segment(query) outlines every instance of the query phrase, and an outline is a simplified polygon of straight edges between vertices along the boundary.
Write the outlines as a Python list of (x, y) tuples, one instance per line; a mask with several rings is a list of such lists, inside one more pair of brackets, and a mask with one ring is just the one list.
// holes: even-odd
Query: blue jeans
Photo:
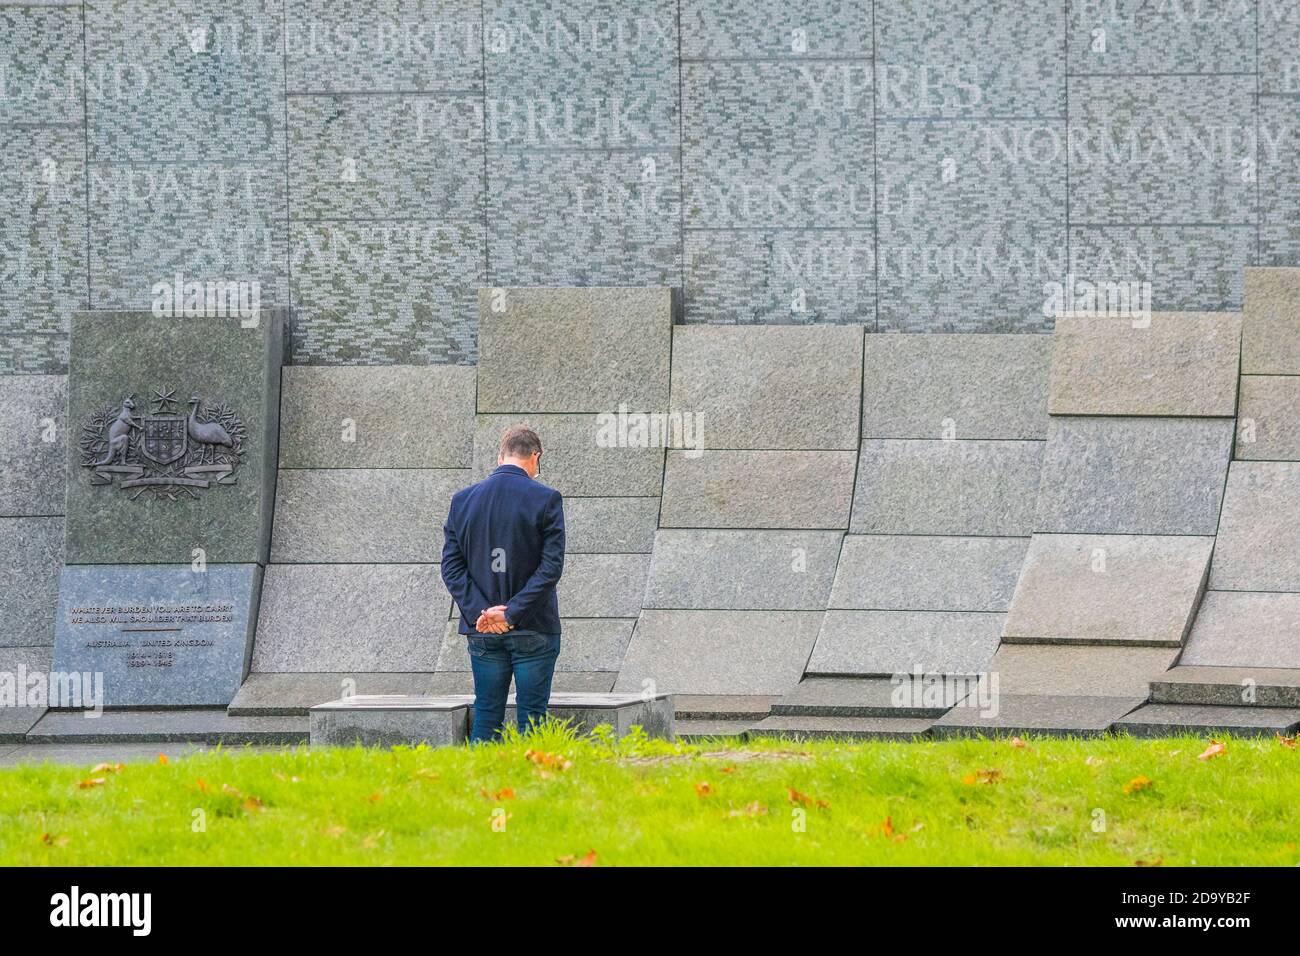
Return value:
[(560, 634), (508, 633), (498, 635), (477, 633), (468, 635), (468, 647), (475, 689), (474, 717), (469, 743), (488, 742), (498, 737), (502, 729), (511, 679), (515, 682), (517, 723), (521, 731), (545, 717), (550, 695), (553, 674), (560, 647)]

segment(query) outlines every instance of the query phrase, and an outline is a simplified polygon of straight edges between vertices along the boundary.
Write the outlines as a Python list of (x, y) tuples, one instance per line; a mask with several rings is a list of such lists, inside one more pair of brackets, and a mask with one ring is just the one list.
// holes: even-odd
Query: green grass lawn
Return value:
[(1208, 742), (1200, 738), (869, 743), (712, 741), (701, 745), (575, 737), (550, 726), (531, 736), (488, 747), (390, 750), (287, 748), (280, 752), (209, 751), (181, 759), (97, 769), (46, 764), (0, 770), (0, 862), (11, 865), (434, 864), (625, 865), (643, 864), (1100, 865), (1300, 864), (1300, 752), (1275, 739), (1227, 739), (1224, 754), (1200, 760)]

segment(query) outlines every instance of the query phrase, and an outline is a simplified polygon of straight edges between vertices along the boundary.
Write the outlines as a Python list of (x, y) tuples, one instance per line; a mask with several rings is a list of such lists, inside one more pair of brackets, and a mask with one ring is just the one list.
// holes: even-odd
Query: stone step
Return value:
[(27, 733), (27, 743), (71, 744), (98, 743), (189, 743), (234, 745), (251, 744), (294, 744), (307, 742), (309, 735), (309, 720), (301, 717), (231, 717), (221, 708), (163, 710), (105, 710), (100, 717), (87, 718), (82, 711), (50, 711)]
[(1142, 697), (1121, 697), (1039, 694), (1016, 695), (1002, 693), (996, 699), (996, 709), (987, 712), (974, 707), (956, 706), (933, 724), (933, 736), (940, 738), (967, 737), (1005, 737), (1029, 735), (1094, 737), (1106, 734), (1116, 722), (1144, 703)]
[(764, 695), (674, 695), (675, 711), (678, 719), (699, 720), (727, 720), (754, 721), (768, 714), (773, 704), (781, 698)]
[(677, 717), (675, 724), (675, 735), (677, 740), (689, 742), (717, 737), (745, 737), (747, 731), (754, 723), (754, 719), (706, 719)]
[(1300, 669), (1225, 667), (1182, 665), (1173, 668), (1150, 682), (1150, 703), (1218, 706), (1242, 706), (1300, 708)]
[(776, 738), (813, 739), (846, 738), (876, 740), (896, 740), (905, 741), (928, 736), (932, 723), (930, 719), (913, 717), (795, 716), (770, 716), (750, 727), (747, 734), (748, 739), (760, 737)]
[(938, 718), (948, 711), (948, 706), (927, 707), (895, 704), (895, 697), (898, 687), (889, 678), (825, 677), (812, 677), (804, 679), (771, 707), (772, 716), (806, 716), (878, 718)]
[(1270, 736), (1274, 734), (1293, 735), (1300, 726), (1300, 709), (1239, 706), (1222, 706), (1187, 704), (1147, 704), (1116, 722), (1114, 730), (1140, 737), (1159, 737), (1186, 734), (1209, 735), (1226, 733), (1241, 736)]

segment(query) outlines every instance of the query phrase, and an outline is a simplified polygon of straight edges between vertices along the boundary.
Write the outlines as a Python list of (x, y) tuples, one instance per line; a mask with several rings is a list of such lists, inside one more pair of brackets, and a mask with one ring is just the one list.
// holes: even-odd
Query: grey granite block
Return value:
[(752, 227), (741, 229), (692, 227), (684, 233), (684, 310), (686, 322), (723, 325), (826, 324), (876, 326), (875, 240), (872, 229), (793, 229)]
[(662, 530), (657, 532), (644, 603), (647, 608), (676, 609), (758, 609), (819, 611), (825, 608), (832, 583), (842, 534), (832, 531)]
[(767, 715), (775, 703), (780, 700), (779, 696), (749, 694), (729, 695), (705, 695), (679, 694), (674, 696), (676, 717), (689, 719), (750, 720)]
[(881, 117), (1064, 116), (1065, 106), (1065, 65), (1059, 53), (1064, 39), (1064, 0), (1050, 0), (1027, 15), (1023, 6), (1011, 0), (903, 0), (873, 7), (879, 80), (878, 112)]
[(1119, 223), (1210, 223), (1230, 225), (1252, 222), (1256, 201), (1254, 183), (1241, 173), (1242, 147), (1211, 147), (1207, 156), (1207, 143), (1229, 136), (1246, 143), (1253, 134), (1255, 79), (1244, 75), (1094, 76), (1072, 77), (1069, 100), (1071, 133), (1069, 186), (1071, 221), (1092, 224)]
[(435, 564), (364, 565), (273, 565), (268, 567), (251, 670), (262, 672), (434, 671), (451, 603)]
[(346, 696), (362, 694), (403, 694), (426, 695), (431, 692), (432, 675), (425, 673), (340, 672), (330, 673), (255, 673), (249, 674), (226, 710), (232, 716), (308, 716), (310, 707)]
[(1208, 591), (1191, 630), (1180, 664), (1237, 667), (1293, 668), (1300, 665), (1300, 593), (1232, 592)]
[(34, 688), (40, 686), (39, 681), (29, 680), (34, 675), (47, 675), (50, 669), (51, 651), (49, 647), (0, 647), (0, 674), (6, 675), (14, 697), (0, 707), (0, 743), (18, 743), (23, 741), (27, 732), (46, 711), (48, 700), (48, 686), (35, 696), (29, 696)]
[(1300, 462), (1233, 462), (1228, 475), (1209, 585), (1213, 590), (1265, 591), (1300, 591)]
[(870, 18), (862, 16), (867, 8), (862, 0), (846, 3), (835, 0), (813, 0), (797, 9), (779, 0), (684, 0), (681, 4), (681, 56), (694, 59), (752, 58), (761, 59), (785, 57), (797, 59), (801, 54), (794, 41), (795, 31), (802, 31), (806, 55), (826, 58), (871, 57), (873, 46)]
[[(479, 343), (478, 411), (484, 413), (587, 413), (616, 412), (624, 405), (631, 412), (666, 411), (673, 314), (670, 288), (568, 288), (564, 289), (484, 288), (478, 291)], [(520, 368), (521, 356), (527, 356), (527, 373)]]
[[(78, 120), (76, 126), (18, 126), (7, 139), (6, 163), (0, 173), (0, 242), (5, 272), (9, 279), (0, 290), (0, 338), (20, 337), (29, 340), (26, 350), (36, 351), (41, 340), (49, 336), (67, 336), (73, 312), (88, 308), (86, 245), (87, 211), (83, 128)], [(5, 76), (6, 105), (11, 101), (17, 79), (8, 60)], [(0, 361), (0, 367), (9, 372), (23, 366)], [(56, 372), (64, 369), (29, 367), (26, 371)], [(58, 68), (74, 64), (71, 57)]]
[(26, 334), (17, 333), (10, 335), (0, 335), (0, 375), (65, 374), (67, 369), (68, 336), (64, 334)]
[(685, 195), (684, 220), (686, 228), (871, 228), (873, 224), (873, 74), (871, 61), (863, 56), (830, 62), (769, 56), (758, 59), (723, 58), (682, 62), (682, 161)]
[[(636, 618), (570, 618), (561, 620), (561, 649), (556, 664), (556, 674), (590, 673), (607, 672), (613, 677), (619, 669), (632, 635)], [(448, 622), (437, 665), (438, 672), (467, 672), (471, 670), (466, 636), (459, 634), (456, 620)]]
[(84, 98), (83, 19), (75, 5), (22, 5), (7, 3), (0, 7), (0, 33), (6, 40), (5, 94), (0, 107), (0, 124), (8, 125), (35, 122), (68, 124), (84, 122)]
[(928, 736), (932, 722), (929, 718), (877, 717), (777, 716), (773, 715), (745, 729), (745, 739), (774, 738), (798, 740), (833, 740), (837, 739), (910, 741)]
[(483, 216), (484, 204), (482, 92), (472, 89), (435, 95), (388, 92), (369, 94), (354, 91), (348, 95), (287, 96), (290, 196), (295, 215), (303, 219), (433, 219), (441, 221), (470, 221)]
[[(580, 734), (590, 734), (597, 726), (604, 725), (611, 727), (616, 737), (622, 738), (638, 725), (650, 738), (674, 740), (674, 698), (665, 694), (602, 693), (553, 691), (547, 707), (547, 716), (568, 722)], [(506, 711), (506, 724), (517, 724), (515, 700), (511, 694)], [(473, 726), (473, 714), (471, 710), (469, 725)]]
[[(1050, 118), (883, 120), (877, 124), (878, 247), (876, 261), (880, 297), (878, 330), (909, 332), (1038, 332), (1051, 328), (1044, 316), (1044, 283), (1063, 281), (1069, 266), (1066, 238), (1066, 129), (1063, 115)], [(957, 68), (950, 64), (926, 64), (932, 75)], [(912, 66), (913, 77), (925, 76), (919, 67)]]
[(562, 615), (574, 617), (615, 617), (634, 618), (640, 611), (652, 556), (645, 554), (570, 554), (565, 557), (564, 572), (557, 587), (557, 597)]
[(1056, 415), (1234, 416), (1235, 412), (1242, 319), (1237, 313), (1155, 313), (1147, 319), (1110, 316), (1089, 317), (1064, 315), (1057, 318), (1052, 341), (1049, 411)]
[(1144, 697), (1113, 697), (1022, 695), (1004, 695), (999, 698), (996, 714), (987, 714), (974, 707), (956, 707), (933, 724), (932, 735), (944, 739), (979, 736), (996, 737), (1030, 734), (1049, 736), (1095, 737), (1105, 734), (1115, 723), (1144, 702)]
[(648, 553), (652, 550), (654, 534), (659, 519), (660, 501), (658, 497), (593, 498), (569, 497), (564, 500), (566, 551), (570, 554), (599, 553), (605, 554), (626, 553)]
[(1003, 644), (988, 665), (990, 675), (996, 674), (1000, 693), (1016, 696), (1055, 696), (1142, 697), (1147, 694), (1149, 683), (1163, 675), (1178, 656), (1178, 650), (1160, 647), (1075, 646)]
[(1035, 531), (1058, 533), (1213, 535), (1217, 528), (1233, 434), (1232, 419), (1061, 417), (1052, 418), (1039, 488)]
[(46, 518), (0, 518), (0, 646), (47, 646), (53, 643), (60, 570), (63, 565), (64, 521), (59, 517)]
[(689, 694), (781, 694), (801, 677), (823, 613), (791, 611), (675, 611), (645, 610), (639, 618), (615, 686), (616, 692), (646, 690), (658, 693)]
[[(563, 143), (575, 135), (593, 138), (611, 124), (610, 113), (647, 103), (646, 75), (637, 77), (642, 89), (620, 101), (609, 88), (588, 92), (583, 109), (550, 94), (531, 91), (495, 98), (490, 74), (488, 102), (498, 104), (500, 121), (489, 120), (488, 179), (488, 284), (495, 286), (677, 286), (681, 284), (680, 184), (678, 180), (676, 96), (671, 99), (672, 125), (663, 132), (669, 143), (627, 146), (609, 151), (590, 147), (550, 146), (545, 135), (532, 136), (532, 143), (511, 142), (528, 136), (527, 110), (533, 106), (542, 119), (552, 110), (575, 117), (571, 123), (557, 118), (552, 128)], [(639, 142), (644, 128), (626, 138)], [(634, 123), (641, 128), (645, 116), (637, 116)], [(657, 123), (666, 118), (661, 114), (652, 118)]]
[[(292, 222), (291, 227), (291, 290), (295, 313), (292, 359), (297, 364), (332, 365), (463, 365), (475, 361), (477, 324), (475, 289), (486, 281), (483, 222), (472, 220), (399, 220)], [(408, 402), (397, 402), (394, 410), (406, 409)], [(473, 387), (471, 378), (469, 407), (473, 409)], [(447, 413), (436, 405), (439, 417)]]
[(325, 0), (290, 0), (284, 7), (287, 84), (291, 93), (301, 91), (411, 90), (476, 89), (483, 83), (482, 6), (473, 0), (377, 0), (369, 6), (364, 20)]
[(897, 681), (886, 678), (806, 677), (771, 706), (773, 716), (880, 717), (934, 718), (942, 715), (949, 707), (942, 705), (926, 706), (923, 701), (913, 701), (906, 692), (908, 681)]
[(862, 442), (850, 533), (1024, 536), (1032, 530), (1034, 493), (1038, 485), (1043, 446), (1041, 441), (917, 440), (867, 440)]
[(997, 613), (968, 612), (827, 610), (806, 669), (809, 675), (890, 675), (915, 673), (936, 674), (974, 673), (982, 669), (996, 651), (1005, 615)]
[(1005, 612), (1010, 602), (1030, 539), (1024, 538), (873, 535), (848, 535), (844, 540), (828, 607), (850, 610), (985, 611)]
[(264, 308), (256, 319), (164, 317), (149, 313), (82, 313), (74, 317), (70, 362), (66, 562), (70, 564), (186, 564), (200, 557), (209, 563), (265, 563), (269, 543), (278, 432), (280, 370), (284, 356), (285, 313)]
[(79, 711), (50, 711), (27, 733), (27, 742), (44, 745), (71, 744), (85, 745), (111, 743), (126, 744), (150, 742), (154, 743), (223, 745), (230, 747), (248, 744), (273, 745), (297, 745), (308, 741), (308, 721), (301, 717), (231, 717), (224, 709), (202, 708), (147, 710), (139, 709), (108, 711), (90, 720)]
[(1267, 95), (1300, 94), (1300, 59), (1296, 55), (1297, 44), (1300, 40), (1300, 12), (1289, 4), (1265, 3), (1259, 5), (1258, 66), (1261, 93)]
[(476, 371), (468, 367), (437, 366), (429, 367), (291, 367), (283, 371), (283, 413), (280, 465), (286, 468), (464, 468), (470, 465), (473, 434)]
[(258, 296), (264, 307), (288, 303), (288, 214), (283, 161), (230, 159), (142, 164), (92, 161), (89, 167), (88, 197), (90, 301), (92, 309), (150, 309), (154, 299), (153, 286), (181, 274), (185, 281), (239, 281), (257, 284)]
[[(1257, 125), (1259, 130), (1259, 145), (1256, 151), (1259, 181), (1259, 253), (1255, 264), (1261, 266), (1291, 266), (1300, 260), (1300, 138), (1294, 121), (1295, 93), (1300, 93), (1298, 88), (1289, 96), (1261, 96), (1258, 101)], [(1300, 60), (1295, 59), (1294, 54), (1288, 69), (1290, 84), (1300, 87)], [(1292, 9), (1291, 50), (1300, 42), (1300, 18)], [(1266, 78), (1260, 75), (1261, 86)]]
[(313, 706), (310, 710), (310, 741), (313, 746), (349, 746), (356, 745), (382, 747), (427, 745), (440, 746), (462, 744), (467, 738), (469, 705), (464, 699), (392, 695), (359, 695)]
[(64, 514), (67, 431), (67, 381), (64, 375), (0, 375), (0, 516), (46, 516)]
[(1256, 13), (1269, 7), (1268, 3), (1159, 4), (1153, 7), (1139, 0), (1116, 0), (1112, 2), (1089, 2), (1074, 0), (1068, 4), (1068, 65), (1074, 72), (1114, 74), (1240, 72), (1254, 70), (1257, 38)]
[(1300, 707), (1300, 668), (1269, 668), (1210, 666), (1180, 664), (1150, 682), (1150, 699), (1152, 703), (1209, 705), (1215, 706)]
[(1300, 461), (1300, 377), (1244, 375), (1240, 379), (1240, 410), (1234, 455), (1237, 459), (1283, 461)]
[(829, 326), (741, 328), (677, 326), (673, 334), (672, 411), (701, 416), (704, 441), (697, 447), (747, 449), (856, 449), (861, 398), (862, 328)]
[(437, 563), (440, 559), (443, 543), (443, 527), (453, 493), (469, 484), (469, 469), (280, 469), (276, 492), (276, 509), (270, 557), (275, 563)]
[(1008, 614), (1003, 637), (1006, 642), (1116, 644), (1178, 647), (1184, 642), (1203, 587), (1214, 542), (1212, 537), (1034, 534)]
[(1217, 706), (1185, 704), (1153, 704), (1149, 703), (1116, 722), (1115, 731), (1138, 737), (1159, 737), (1189, 734), (1198, 735), (1227, 733), (1237, 736), (1257, 736), (1292, 735), (1300, 724), (1300, 708), (1272, 708)]
[(267, 0), (195, 0), (191, 3), (154, 10), (134, 4), (97, 5), (85, 12), (85, 58), (87, 73), (98, 80), (88, 84), (86, 115), (91, 160), (137, 162), (205, 158), (209, 144), (218, 143), (234, 157), (284, 158), (284, 62), (283, 7)]
[(544, 449), (538, 479), (566, 496), (599, 497), (635, 497), (658, 496), (661, 489), (664, 451), (662, 447), (621, 441), (616, 425), (598, 415), (479, 415), (475, 422), (473, 464), (475, 479), (486, 477), (497, 466), (500, 436), (508, 426), (521, 423), (529, 424), (537, 430)]
[(248, 668), (263, 572), (258, 565), (209, 565), (200, 573), (188, 566), (133, 565), (66, 567), (61, 571), (52, 670), (75, 674), (102, 674), (102, 706), (225, 706), (233, 699)]
[(846, 529), (851, 508), (856, 455), (851, 451), (767, 451), (709, 450), (699, 453), (671, 450), (667, 453), (661, 526), (671, 528)]
[(1243, 375), (1256, 374), (1300, 374), (1300, 268), (1247, 268), (1245, 272), (1245, 292), (1241, 371)]
[(677, 740), (683, 742), (701, 742), (721, 738), (730, 738), (745, 739), (748, 728), (754, 724), (748, 719), (718, 719), (676, 718), (675, 723), (675, 735)]
[(1119, 223), (1079, 226), (1072, 221), (1070, 232), (1070, 254), (1075, 276), (1093, 283), (1150, 283), (1151, 308), (1156, 311), (1215, 311), (1242, 311), (1243, 270), (1254, 263), (1258, 248), (1257, 228), (1252, 224), (1237, 225), (1189, 224), (1132, 225)]
[(1035, 335), (904, 334), (900, 335), (868, 335), (865, 348), (862, 437), (912, 439), (1041, 439), (1046, 437), (1049, 338)]

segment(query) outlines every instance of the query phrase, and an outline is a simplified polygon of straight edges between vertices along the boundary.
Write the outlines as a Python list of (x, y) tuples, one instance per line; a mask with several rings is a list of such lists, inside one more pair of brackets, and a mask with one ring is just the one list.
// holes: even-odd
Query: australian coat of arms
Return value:
[(135, 395), (127, 395), (119, 405), (107, 407), (95, 413), (83, 427), (80, 442), (81, 464), (92, 471), (91, 484), (111, 486), (116, 478), (121, 489), (133, 489), (132, 500), (144, 494), (173, 501), (185, 496), (197, 497), (196, 489), (235, 484), (247, 427), (227, 405), (193, 396), (188, 401), (188, 414), (182, 413), (173, 386), (155, 387), (149, 414), (136, 414)]

